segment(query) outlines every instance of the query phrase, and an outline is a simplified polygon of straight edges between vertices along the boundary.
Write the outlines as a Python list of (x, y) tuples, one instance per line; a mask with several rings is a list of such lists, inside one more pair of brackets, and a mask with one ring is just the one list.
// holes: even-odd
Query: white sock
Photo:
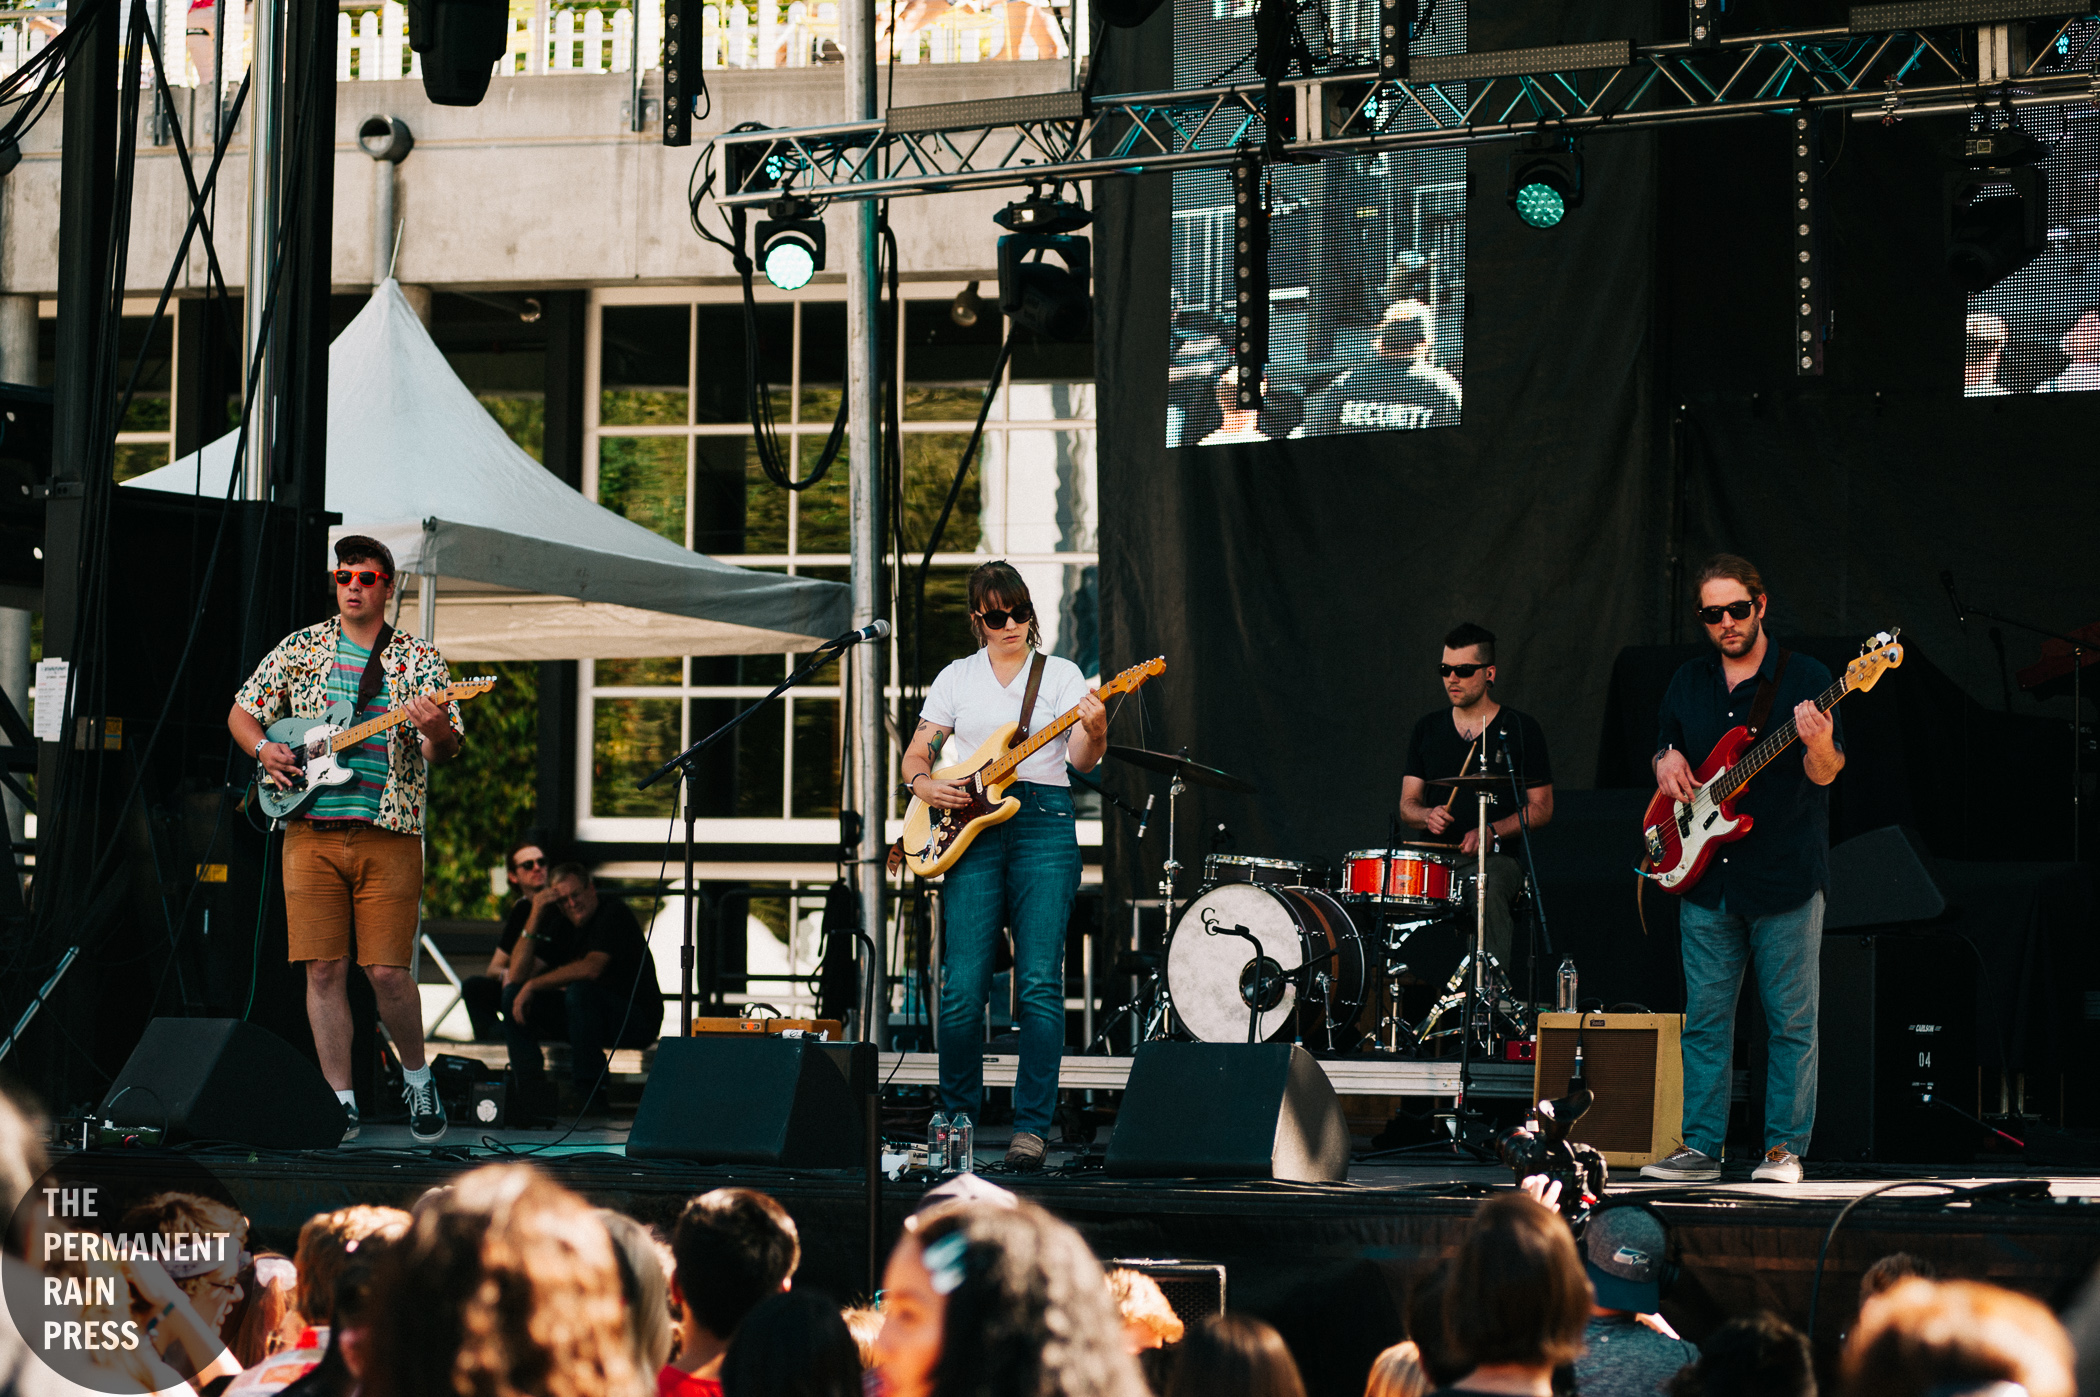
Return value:
[(427, 1085), (432, 1079), (432, 1070), (428, 1063), (417, 1069), (404, 1069), (404, 1079), (407, 1084), (413, 1086), (420, 1086)]
[(339, 1102), (346, 1106), (354, 1107), (356, 1103), (354, 1090), (349, 1089), (337, 1090), (335, 1095)]

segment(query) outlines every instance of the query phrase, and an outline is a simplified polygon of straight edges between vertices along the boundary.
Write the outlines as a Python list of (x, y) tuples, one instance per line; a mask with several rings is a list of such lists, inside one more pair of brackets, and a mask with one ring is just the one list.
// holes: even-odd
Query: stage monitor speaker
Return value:
[(1583, 1053), (1586, 1083), (1595, 1095), (1593, 1106), (1570, 1133), (1570, 1139), (1595, 1146), (1612, 1167), (1638, 1167), (1664, 1157), (1676, 1148), (1681, 1137), (1683, 1099), (1680, 1016), (1672, 1014), (1591, 1013), (1547, 1013), (1539, 1015), (1532, 1100), (1555, 1098), (1567, 1093), (1579, 1038)]
[(1320, 1065), (1302, 1048), (1287, 1044), (1226, 1044), (1149, 1042), (1138, 1047), (1105, 1157), (1106, 1173), (1123, 1177), (1256, 1178), (1312, 1182), (1340, 1181), (1347, 1176), (1350, 1148), (1349, 1129), (1338, 1098)]
[(151, 1020), (127, 1063), (104, 1098), (97, 1115), (115, 1125), (163, 1128), (163, 1143), (221, 1141), (268, 1149), (331, 1149), (340, 1145), (345, 1125), (344, 1110), (317, 1066), (270, 1032), (243, 1020), (162, 1017)]
[(1949, 902), (1933, 871), (1933, 862), (1918, 833), (1904, 826), (1892, 825), (1861, 834), (1831, 849), (1829, 856), (1829, 886), (1823, 925), (1825, 933), (1850, 928), (1922, 923), (1935, 920), (1944, 914)]
[[(863, 1165), (863, 1106), (850, 1081), (855, 1075), (873, 1079), (872, 1046), (767, 1036), (661, 1038), (626, 1148), (632, 1157), (812, 1168), (856, 1168)], [(864, 1049), (857, 1064), (852, 1049)]]
[(1975, 957), (1962, 937), (1950, 933), (1886, 933), (1875, 935), (1826, 935), (1822, 941), (1818, 1111), (1809, 1150), (1813, 1160), (1964, 1164), (1973, 1158), (1976, 1129), (1949, 1110), (1923, 1103), (1927, 1093), (1975, 1115), (1977, 1108), (1976, 1000)]
[(1227, 1306), (1227, 1268), (1222, 1264), (1151, 1258), (1115, 1258), (1102, 1263), (1106, 1271), (1131, 1270), (1145, 1275), (1156, 1282), (1176, 1317), (1192, 1328), (1205, 1319), (1225, 1313)]

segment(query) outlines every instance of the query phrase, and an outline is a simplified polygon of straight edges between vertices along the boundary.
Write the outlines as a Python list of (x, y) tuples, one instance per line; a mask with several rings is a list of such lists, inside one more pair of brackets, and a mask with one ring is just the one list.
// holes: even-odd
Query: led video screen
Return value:
[[(1173, 176), (1173, 317), (1166, 441), (1169, 447), (1453, 426), (1462, 418), (1466, 153), (1446, 147), (1269, 167), (1271, 326), (1263, 409), (1258, 414), (1237, 410), (1232, 362), (1233, 205), (1227, 169), (1181, 171)], [(1254, 4), (1249, 0), (1175, 0), (1175, 83), (1180, 88), (1253, 80)], [(1314, 58), (1328, 71), (1375, 67), (1377, 0), (1336, 0), (1301, 10), (1299, 27)], [(1466, 41), (1464, 0), (1439, 0), (1414, 48), (1417, 54), (1462, 53)], [(1422, 113), (1404, 107), (1387, 114), (1389, 131), (1427, 127)]]
[[(2079, 103), (2062, 106), (2020, 108), (2018, 125), (2049, 149), (2043, 164), (2047, 189), (2048, 250), (2013, 275), (1969, 298), (1963, 371), (1965, 397), (1992, 397), (2032, 393), (2100, 390), (2100, 105)], [(2057, 38), (2044, 60), (2044, 70), (2091, 69), (2100, 50), (2100, 21), (2081, 20)]]

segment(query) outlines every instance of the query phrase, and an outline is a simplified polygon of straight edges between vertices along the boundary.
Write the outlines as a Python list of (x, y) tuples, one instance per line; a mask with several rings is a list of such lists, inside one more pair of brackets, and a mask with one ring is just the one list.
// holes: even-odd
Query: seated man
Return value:
[(607, 1049), (648, 1045), (658, 1036), (664, 1007), (647, 941), (632, 912), (619, 899), (600, 897), (587, 868), (567, 862), (549, 872), (547, 902), (536, 900), (510, 955), (504, 991), (505, 1037), (524, 1113), (545, 1113), (549, 1093), (540, 1041), (566, 1039), (572, 1048), (572, 1080), (576, 1089), (576, 1112), (603, 1111)]
[(506, 873), (510, 888), (517, 900), (509, 907), (499, 933), (499, 944), (484, 974), (466, 977), (460, 989), (469, 1014), (476, 1042), (502, 1041), (502, 996), (513, 948), (536, 904), (552, 902), (552, 894), (547, 891), (548, 859), (538, 842), (528, 839), (513, 845), (506, 857)]

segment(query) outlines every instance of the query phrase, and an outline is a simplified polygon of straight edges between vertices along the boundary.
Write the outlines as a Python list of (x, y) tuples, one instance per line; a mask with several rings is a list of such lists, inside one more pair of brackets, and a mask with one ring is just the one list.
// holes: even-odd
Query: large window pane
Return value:
[[(701, 755), (695, 789), (696, 809), (702, 818), (780, 818), (783, 814), (783, 759), (786, 710), (778, 703), (759, 710), (731, 734)], [(708, 735), (750, 704), (748, 699), (700, 699), (691, 701), (691, 723), (695, 739)]]
[(607, 425), (683, 425), (688, 419), (689, 354), (691, 306), (608, 306), (602, 312), (601, 389), (600, 420)]
[(816, 697), (795, 700), (793, 707), (794, 733), (794, 764), (791, 798), (793, 816), (800, 818), (837, 816), (840, 785), (840, 700)]
[(607, 508), (682, 545), (685, 541), (687, 437), (607, 437), (600, 438), (598, 500)]
[(1011, 377), (1016, 380), (1092, 381), (1095, 377), (1093, 346), (1091, 342), (1069, 343), (1050, 340), (1025, 331), (1018, 331), (1011, 359)]
[(980, 287), (981, 300), (975, 324), (963, 326), (954, 323), (952, 300), (906, 302), (904, 337), (906, 394), (903, 407), (905, 417), (922, 420), (974, 418), (997, 354), (1004, 323), (997, 309), (997, 287)]
[(124, 431), (169, 431), (172, 425), (170, 389), (174, 316), (163, 315), (150, 338), (146, 333), (152, 317), (124, 317), (121, 322), (118, 347), (120, 387), (130, 381), (135, 364), (139, 372), (137, 388), (119, 428)]
[(164, 442), (149, 443), (124, 443), (116, 445), (114, 452), (114, 480), (121, 482), (168, 464), (171, 458), (170, 446)]
[(1013, 421), (1092, 420), (1095, 415), (1095, 385), (1090, 382), (1029, 382), (1015, 381), (1010, 384), (1008, 414)]
[[(696, 393), (693, 416), (699, 424), (749, 421), (749, 386), (745, 347), (745, 311), (740, 303), (702, 305), (697, 308)], [(766, 304), (755, 307), (762, 372), (772, 389), (773, 413), (781, 424), (787, 423), (793, 342), (792, 305)]]
[(1096, 546), (1095, 510), (1094, 434), (1092, 430), (1014, 430), (1007, 434), (1003, 508), (1006, 533), (1003, 548), (1017, 553), (1092, 552)]
[[(821, 481), (798, 494), (797, 553), (846, 553), (850, 551), (850, 452), (842, 439), (836, 458)], [(827, 441), (823, 435), (806, 435), (799, 438), (798, 478), (807, 478), (821, 458)]]
[(515, 444), (536, 460), (544, 462), (545, 412), (545, 394), (482, 392), (476, 396)]
[(678, 700), (674, 699), (603, 699), (595, 701), (593, 717), (593, 756), (592, 815), (599, 816), (668, 816), (672, 813), (675, 783), (667, 780), (640, 792), (634, 784), (680, 750)]
[[(922, 554), (952, 485), (969, 433), (903, 434), (901, 452), (903, 460), (902, 507), (904, 544), (911, 553)], [(982, 535), (981, 519), (986, 461), (995, 434), (989, 434), (980, 443), (941, 538), (939, 552), (969, 552), (978, 548)]]
[(594, 685), (600, 688), (679, 685), (682, 678), (682, 660), (678, 657), (635, 659), (602, 659), (595, 661)]
[[(763, 492), (767, 485), (757, 465), (755, 442), (749, 437), (709, 437), (694, 438), (693, 517), (692, 548), (702, 553), (728, 555), (747, 553), (747, 525), (751, 503), (764, 507)], [(778, 521), (784, 549), (785, 510)]]
[[(936, 567), (931, 569), (926, 582), (919, 630), (914, 629), (915, 616), (913, 598), (917, 567), (912, 565), (905, 573), (903, 592), (896, 605), (900, 683), (908, 690), (924, 690), (949, 662), (973, 653), (977, 646), (969, 628), (967, 590), (968, 567)], [(907, 732), (917, 723), (916, 707), (904, 715)]]
[(846, 376), (846, 322), (844, 302), (811, 302), (801, 305), (801, 423), (828, 428), (837, 413)]
[(770, 686), (779, 682), (787, 672), (783, 657), (777, 654), (692, 657), (691, 682), (696, 687)]

